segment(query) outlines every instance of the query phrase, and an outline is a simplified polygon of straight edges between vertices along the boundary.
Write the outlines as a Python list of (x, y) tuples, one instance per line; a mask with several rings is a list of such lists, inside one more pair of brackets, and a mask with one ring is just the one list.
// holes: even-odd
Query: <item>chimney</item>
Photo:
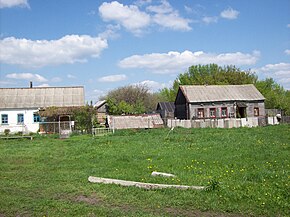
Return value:
[(33, 84), (31, 80), (30, 83), (30, 88), (33, 88)]

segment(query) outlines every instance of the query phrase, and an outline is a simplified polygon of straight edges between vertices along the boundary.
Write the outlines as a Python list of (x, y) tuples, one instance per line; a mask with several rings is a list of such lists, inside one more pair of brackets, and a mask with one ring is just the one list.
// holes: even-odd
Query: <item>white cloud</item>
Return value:
[(6, 76), (7, 78), (16, 79), (27, 80), (37, 82), (47, 82), (47, 79), (42, 76), (38, 74), (26, 73), (10, 73), (12, 74), (7, 74)]
[(100, 99), (101, 98), (105, 96), (106, 96), (106, 95), (108, 91), (109, 90), (103, 90), (95, 89), (95, 90), (87, 92), (86, 94), (87, 98), (94, 101), (95, 102), (99, 101)]
[(221, 65), (238, 65), (236, 66), (245, 65), (251, 65), (256, 63), (260, 56), (260, 52), (255, 51), (251, 54), (247, 54), (239, 52), (231, 53), (223, 53), (219, 54), (211, 53), (206, 53), (202, 51), (195, 52), (187, 51), (187, 50), (181, 53), (172, 51), (167, 53), (156, 53), (141, 55), (135, 55), (128, 57), (124, 59), (119, 62), (119, 66), (123, 68), (141, 68), (150, 70), (155, 73), (159, 73), (161, 74), (181, 72), (188, 68), (189, 66), (199, 64), (206, 64), (215, 63)]
[(240, 12), (231, 8), (227, 8), (229, 9), (226, 9), (220, 13), (220, 15), (222, 18), (229, 19), (237, 19), (238, 16)]
[(174, 12), (174, 11), (171, 5), (166, 0), (162, 0), (161, 3), (161, 5), (154, 5), (154, 6), (152, 5), (147, 7), (146, 9), (151, 12), (153, 12), (159, 14), (165, 14), (169, 13)]
[(41, 67), (49, 65), (70, 64), (77, 62), (86, 62), (88, 57), (98, 57), (102, 51), (104, 49), (108, 47), (107, 40), (103, 39), (99, 37), (93, 37), (86, 35), (67, 35), (57, 40), (39, 40), (19, 39), (12, 37), (5, 38), (0, 41), (0, 62), (8, 64), (24, 66), (25, 67)]
[(111, 75), (102, 77), (98, 79), (98, 81), (103, 82), (115, 82), (122, 81), (127, 79), (127, 76), (123, 74), (119, 74), (117, 75)]
[(159, 91), (161, 89), (166, 87), (168, 88), (172, 86), (173, 82), (171, 81), (170, 81), (167, 83), (162, 83), (155, 81), (149, 80), (145, 80), (137, 83), (132, 84), (135, 85), (144, 85), (149, 88), (150, 91), (153, 92)]
[(213, 23), (217, 23), (218, 21), (218, 17), (214, 16), (213, 17), (207, 16), (205, 17), (203, 17), (202, 21), (207, 24)]
[(290, 24), (287, 24), (287, 27), (290, 28)]
[[(138, 7), (140, 5), (140, 1), (136, 3), (137, 5), (124, 5), (116, 1), (110, 2), (112, 3), (105, 2), (99, 7), (99, 11), (101, 18), (105, 21), (113, 21), (122, 26), (129, 31), (138, 36), (142, 34), (146, 29), (153, 24), (156, 24), (162, 27), (174, 30), (178, 30), (187, 31), (191, 30), (190, 24), (191, 20), (180, 17), (178, 11), (173, 9), (171, 5), (165, 0), (161, 0), (161, 4), (157, 5), (151, 5), (146, 7), (146, 12), (141, 11)], [(152, 1), (142, 2), (147, 4)]]
[(166, 14), (157, 14), (153, 16), (153, 21), (157, 24), (163, 27), (174, 30), (178, 30), (187, 31), (191, 30), (191, 27), (189, 26), (190, 20), (180, 17), (178, 13), (176, 12), (172, 12), (174, 13)]
[(259, 69), (263, 72), (269, 72), (285, 70), (290, 70), (290, 63), (280, 63), (276, 64), (268, 64), (263, 67), (262, 67)]
[(190, 7), (185, 5), (184, 8), (187, 13), (193, 13), (193, 9)]
[(27, 0), (0, 0), (0, 8), (4, 8), (19, 7), (25, 7), (29, 8), (29, 5)]
[(288, 49), (284, 51), (286, 53), (284, 54), (290, 55), (290, 50)]
[(107, 39), (114, 39), (119, 37), (119, 33), (118, 35), (117, 31), (120, 30), (120, 26), (119, 24), (117, 25), (107, 25), (106, 30), (98, 35), (100, 38)]
[(152, 18), (152, 22), (166, 28), (174, 30), (178, 30), (187, 31), (191, 30), (191, 28), (188, 24), (192, 21), (191, 20), (180, 17), (178, 11), (173, 9), (169, 2), (165, 1), (167, 0), (162, 0), (160, 5), (154, 5), (149, 6), (145, 9), (150, 12), (153, 13)]
[(137, 35), (142, 33), (142, 29), (150, 24), (150, 17), (149, 15), (145, 13), (140, 11), (137, 6), (133, 5), (126, 6), (116, 1), (114, 1), (110, 3), (104, 2), (99, 8), (99, 12), (101, 17), (106, 21), (114, 21), (126, 28), (127, 30), (132, 32)]
[(276, 64), (268, 64), (260, 68), (254, 70), (257, 72), (257, 73), (265, 75), (266, 77), (270, 77), (274, 79), (279, 83), (283, 85), (286, 89), (290, 89), (290, 63), (278, 63)]
[(153, 1), (151, 0), (138, 0), (134, 2), (134, 4), (141, 7), (145, 5), (149, 4)]

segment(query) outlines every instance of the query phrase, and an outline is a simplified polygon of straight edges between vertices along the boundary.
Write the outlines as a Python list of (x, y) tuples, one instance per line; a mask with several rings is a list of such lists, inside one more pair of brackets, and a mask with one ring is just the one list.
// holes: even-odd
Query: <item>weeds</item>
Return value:
[(206, 186), (205, 191), (209, 192), (219, 190), (220, 188), (220, 182), (214, 179), (212, 179), (208, 181), (208, 185)]

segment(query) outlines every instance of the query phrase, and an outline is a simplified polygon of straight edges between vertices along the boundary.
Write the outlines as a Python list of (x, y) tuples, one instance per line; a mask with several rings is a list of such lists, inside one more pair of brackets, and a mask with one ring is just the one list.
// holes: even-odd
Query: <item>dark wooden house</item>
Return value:
[(100, 124), (104, 124), (106, 121), (106, 117), (108, 113), (108, 109), (107, 102), (106, 100), (101, 100), (103, 101), (98, 101), (94, 106), (94, 107), (97, 111), (97, 118)]
[(159, 102), (157, 105), (156, 112), (160, 114), (162, 119), (173, 118), (174, 118), (175, 105), (174, 102)]
[(234, 118), (257, 117), (264, 117), (265, 115), (264, 96), (258, 91), (254, 85), (249, 84), (247, 85), (182, 85), (179, 87), (175, 102), (175, 117), (178, 119), (185, 119), (189, 120), (194, 119), (205, 119)]

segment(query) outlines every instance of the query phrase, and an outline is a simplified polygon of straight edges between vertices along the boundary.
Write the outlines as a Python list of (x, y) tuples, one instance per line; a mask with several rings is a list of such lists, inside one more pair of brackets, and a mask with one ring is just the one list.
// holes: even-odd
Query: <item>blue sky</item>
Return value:
[(97, 101), (99, 97), (111, 90), (118, 87), (131, 84), (145, 84), (153, 91), (170, 86), (179, 73), (183, 73), (190, 65), (215, 63), (221, 65), (235, 65), (244, 70), (250, 69), (258, 74), (260, 79), (271, 77), (286, 89), (290, 89), (290, 0), (221, 0), (217, 1), (205, 0), (142, 0), (111, 1), (89, 0), (0, 0), (0, 87), (28, 87), (29, 81), (33, 81), (34, 86), (67, 86), (84, 85), (87, 101)]

